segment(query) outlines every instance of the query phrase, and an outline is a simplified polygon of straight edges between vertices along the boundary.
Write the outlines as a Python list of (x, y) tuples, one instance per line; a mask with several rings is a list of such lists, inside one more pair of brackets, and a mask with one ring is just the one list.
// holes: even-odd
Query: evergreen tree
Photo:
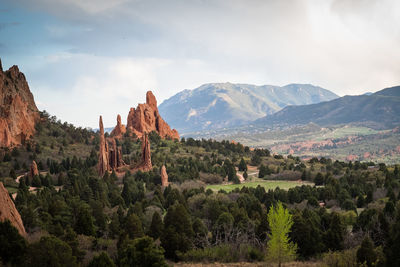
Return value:
[(192, 241), (191, 241), (194, 236), (194, 232), (191, 224), (191, 220), (189, 215), (185, 207), (181, 203), (176, 203), (169, 208), (164, 220), (164, 231), (161, 236), (161, 242), (163, 247), (164, 247), (167, 258), (177, 259), (177, 252), (185, 252), (191, 249), (192, 245)]
[(346, 229), (345, 225), (341, 218), (339, 214), (335, 212), (334, 212), (330, 215), (330, 219), (329, 228), (325, 235), (324, 240), (325, 240), (325, 244), (329, 249), (334, 250), (339, 250), (343, 249), (343, 242)]
[(7, 265), (9, 264), (17, 266), (23, 261), (26, 252), (27, 244), (24, 238), (19, 234), (17, 229), (11, 225), (10, 221), (6, 220), (6, 221), (0, 223), (0, 267), (2, 263)]
[(119, 252), (119, 266), (124, 267), (136, 266), (139, 267), (149, 267), (156, 266), (161, 267), (168, 266), (165, 261), (163, 253), (165, 253), (163, 249), (155, 245), (152, 238), (146, 236), (146, 237), (139, 238), (128, 242)]
[(282, 262), (289, 261), (295, 259), (296, 255), (297, 245), (290, 241), (289, 236), (293, 223), (292, 216), (287, 209), (284, 208), (281, 202), (277, 202), (279, 203), (274, 207), (272, 205), (268, 213), (268, 221), (271, 232), (268, 234), (269, 240), (267, 244), (268, 249), (267, 254), (268, 259), (273, 262), (277, 262), (279, 267), (280, 267)]
[(127, 219), (126, 222), (125, 229), (130, 238), (133, 239), (137, 238), (145, 236), (144, 235), (141, 221), (139, 218), (136, 214), (130, 214)]
[(247, 165), (243, 158), (242, 157), (238, 167), (239, 171), (247, 171)]
[(374, 247), (373, 243), (369, 237), (368, 235), (367, 237), (365, 237), (361, 244), (360, 248), (357, 251), (357, 262), (360, 264), (367, 264), (368, 267), (374, 266), (374, 262), (375, 263), (377, 259), (377, 255), (374, 249)]
[(397, 204), (397, 209), (396, 220), (391, 229), (389, 237), (384, 250), (386, 257), (387, 262), (387, 266), (400, 266), (400, 253), (399, 255), (400, 247), (400, 203), (398, 206)]
[(88, 267), (116, 267), (116, 266), (113, 261), (109, 256), (107, 253), (103, 252), (102, 253), (94, 257), (93, 258), (89, 264)]
[(153, 215), (148, 235), (154, 238), (154, 239), (158, 239), (161, 235), (163, 231), (163, 223), (161, 217), (157, 211), (153, 213)]
[(39, 242), (37, 242), (29, 246), (28, 253), (27, 266), (31, 266), (52, 267), (56, 266), (60, 267), (64, 266), (69, 267), (77, 266), (76, 262), (76, 258), (72, 254), (72, 249), (68, 245), (68, 244), (55, 237), (51, 236), (46, 236), (41, 238)]
[(319, 172), (318, 172), (314, 180), (315, 185), (320, 186), (318, 185), (323, 185), (324, 183), (324, 179), (323, 175)]

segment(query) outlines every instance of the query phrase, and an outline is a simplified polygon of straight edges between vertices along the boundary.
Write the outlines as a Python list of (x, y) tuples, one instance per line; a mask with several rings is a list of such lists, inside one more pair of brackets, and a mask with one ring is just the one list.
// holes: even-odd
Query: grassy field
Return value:
[(246, 183), (238, 184), (230, 184), (208, 185), (205, 189), (210, 189), (214, 191), (224, 190), (228, 192), (229, 192), (237, 188), (241, 189), (243, 186), (255, 188), (259, 185), (263, 187), (267, 190), (270, 189), (274, 189), (278, 187), (281, 189), (283, 189), (287, 190), (294, 187), (304, 185), (309, 185), (313, 186), (315, 184), (308, 182), (289, 181), (263, 180), (257, 180), (259, 181), (244, 182)]

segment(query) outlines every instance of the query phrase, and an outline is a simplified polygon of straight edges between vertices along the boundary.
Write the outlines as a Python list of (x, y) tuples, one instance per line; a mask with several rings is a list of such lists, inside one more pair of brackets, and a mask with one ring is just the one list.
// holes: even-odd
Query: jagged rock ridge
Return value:
[(25, 237), (26, 233), (21, 216), (16, 208), (14, 203), (10, 197), (8, 192), (6, 188), (4, 186), (2, 182), (0, 182), (0, 221), (2, 221), (9, 220), (13, 226), (17, 229), (20, 234), (21, 235)]
[(155, 97), (151, 91), (146, 92), (146, 103), (142, 104), (138, 104), (137, 108), (131, 108), (127, 118), (127, 123), (126, 127), (121, 124), (120, 114), (117, 118), (117, 125), (112, 132), (110, 136), (120, 137), (128, 130), (132, 135), (133, 133), (140, 138), (142, 137), (144, 133), (149, 133), (152, 131), (156, 131), (162, 138), (166, 138), (179, 139), (179, 133), (175, 129), (171, 129), (169, 125), (163, 120), (159, 113), (157, 106), (157, 102)]
[(19, 71), (18, 67), (14, 65), (8, 70), (3, 72), (3, 71), (0, 59), (0, 147), (10, 147), (16, 145), (22, 144), (34, 134), (35, 130), (35, 123), (39, 118), (39, 114), (32, 94), (30, 90), (24, 74)]

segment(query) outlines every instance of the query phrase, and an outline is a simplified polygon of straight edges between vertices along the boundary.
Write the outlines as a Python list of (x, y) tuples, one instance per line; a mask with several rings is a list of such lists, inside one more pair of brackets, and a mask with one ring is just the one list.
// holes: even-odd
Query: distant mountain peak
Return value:
[(163, 102), (159, 107), (160, 114), (174, 127), (183, 133), (202, 130), (215, 129), (240, 125), (274, 113), (289, 105), (297, 105), (317, 103), (334, 99), (339, 96), (323, 88), (309, 84), (289, 84), (284, 86), (262, 85), (257, 85), (225, 82), (226, 83), (206, 83), (197, 88), (190, 90), (187, 89), (180, 92)]

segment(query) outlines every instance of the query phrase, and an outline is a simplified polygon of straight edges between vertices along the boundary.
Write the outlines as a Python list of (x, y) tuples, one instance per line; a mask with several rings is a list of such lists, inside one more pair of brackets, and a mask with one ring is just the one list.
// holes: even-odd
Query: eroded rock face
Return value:
[(168, 179), (168, 174), (167, 174), (165, 165), (163, 165), (161, 169), (161, 179), (162, 187), (168, 187), (169, 184)]
[(16, 145), (22, 144), (34, 134), (35, 130), (35, 124), (39, 118), (38, 110), (35, 104), (33, 96), (30, 90), (24, 74), (19, 71), (18, 67), (14, 65), (8, 70), (4, 72), (3, 71), (0, 60), (0, 146), (5, 147), (10, 147)]
[(118, 113), (117, 120), (117, 124), (113, 130), (110, 135), (118, 138), (123, 136), (126, 132), (126, 127), (121, 122), (121, 117)]
[(8, 193), (7, 189), (5, 188), (2, 182), (0, 182), (0, 221), (2, 221), (9, 220), (13, 226), (17, 229), (20, 235), (25, 236), (26, 236), (26, 232), (20, 215)]
[(32, 161), (32, 165), (31, 163), (29, 175), (32, 179), (35, 176), (39, 175), (39, 173), (37, 165), (35, 161)]
[(156, 131), (162, 138), (166, 138), (179, 139), (179, 133), (174, 129), (171, 130), (170, 126), (162, 119), (159, 113), (157, 106), (157, 102), (155, 97), (151, 91), (148, 91), (146, 95), (146, 104), (139, 104), (136, 109), (131, 107), (127, 120), (127, 124), (126, 128), (132, 133), (135, 133), (138, 137), (142, 137), (144, 132), (148, 133), (152, 131)]
[(141, 162), (138, 168), (139, 169), (143, 171), (148, 171), (152, 169), (151, 156), (150, 144), (147, 133), (144, 133), (142, 139), (142, 149)]
[(99, 160), (98, 165), (98, 172), (100, 176), (104, 176), (105, 172), (110, 172), (119, 168), (125, 165), (125, 164), (122, 158), (122, 154), (121, 147), (118, 147), (115, 138), (110, 138), (106, 139), (104, 135), (104, 128), (102, 119), (101, 115), (99, 120), (100, 136)]
[(121, 147), (117, 147), (117, 144), (115, 139), (113, 137), (111, 142), (112, 146), (110, 147), (109, 154), (109, 166), (111, 170), (116, 170), (120, 167), (124, 166), (125, 164), (122, 158), (122, 154)]

